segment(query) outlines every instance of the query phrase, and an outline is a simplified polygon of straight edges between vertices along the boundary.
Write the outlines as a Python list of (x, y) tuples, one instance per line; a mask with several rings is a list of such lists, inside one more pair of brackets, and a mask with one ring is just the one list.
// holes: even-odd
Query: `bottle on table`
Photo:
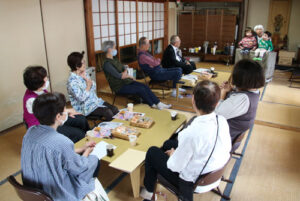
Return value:
[(235, 47), (233, 42), (230, 47), (230, 55), (233, 56)]

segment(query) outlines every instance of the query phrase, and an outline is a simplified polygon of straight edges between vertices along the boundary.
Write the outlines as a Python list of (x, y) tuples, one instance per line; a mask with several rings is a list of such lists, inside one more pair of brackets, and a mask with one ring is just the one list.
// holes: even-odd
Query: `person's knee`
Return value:
[(181, 78), (182, 74), (182, 69), (180, 68), (178, 68), (175, 75), (177, 79), (180, 78)]
[(114, 113), (113, 112), (111, 109), (110, 109), (106, 110), (106, 111), (104, 115), (106, 121), (110, 121), (113, 120)]
[(86, 124), (88, 124), (86, 117), (83, 115), (75, 115), (76, 120), (78, 123), (78, 124), (82, 126), (82, 128), (86, 126)]
[(149, 148), (146, 154), (146, 160), (149, 160), (151, 157), (156, 155), (160, 150), (158, 147), (154, 146), (153, 146)]

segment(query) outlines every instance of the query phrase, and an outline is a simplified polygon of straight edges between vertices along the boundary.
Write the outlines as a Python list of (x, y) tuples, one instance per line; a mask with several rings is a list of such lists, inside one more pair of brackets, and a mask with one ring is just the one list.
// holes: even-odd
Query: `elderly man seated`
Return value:
[(120, 62), (118, 59), (113, 57), (117, 55), (116, 44), (112, 41), (105, 41), (102, 46), (104, 53), (105, 51), (106, 58), (104, 61), (103, 69), (108, 82), (111, 88), (114, 92), (118, 94), (131, 95), (137, 95), (142, 98), (144, 102), (145, 102), (151, 107), (161, 109), (167, 109), (171, 107), (171, 105), (167, 105), (161, 102), (160, 101), (149, 88), (149, 87), (144, 84), (135, 81), (134, 78), (128, 75), (127, 70)]
[[(171, 96), (176, 97), (176, 85), (179, 81), (181, 79), (182, 73), (182, 69), (180, 68), (162, 68), (161, 65), (160, 59), (157, 59), (152, 56), (148, 51), (150, 47), (149, 41), (146, 37), (142, 37), (139, 41), (139, 46), (138, 59), (139, 65), (144, 72), (153, 80), (158, 81), (165, 81), (170, 80), (174, 81), (172, 86), (173, 90)], [(186, 90), (180, 89), (179, 92), (183, 92)], [(181, 94), (177, 97), (182, 98)]]
[(170, 37), (170, 43), (172, 43), (168, 46), (164, 52), (162, 62), (162, 66), (165, 68), (180, 67), (182, 70), (183, 74), (189, 74), (195, 70), (196, 68), (196, 66), (194, 62), (190, 62), (186, 60), (186, 59), (182, 57), (182, 53), (180, 49), (179, 48), (181, 44), (181, 41), (179, 37), (180, 36), (174, 35)]

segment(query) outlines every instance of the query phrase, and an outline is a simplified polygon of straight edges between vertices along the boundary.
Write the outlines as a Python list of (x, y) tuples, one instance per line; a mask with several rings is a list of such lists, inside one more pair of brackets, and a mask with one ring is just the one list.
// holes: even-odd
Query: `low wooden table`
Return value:
[[(225, 81), (227, 81), (229, 78), (231, 74), (231, 72), (219, 71), (215, 71), (218, 73), (217, 77), (209, 79), (211, 81), (215, 82), (220, 85), (221, 84)], [(199, 79), (198, 82), (194, 83), (191, 82), (183, 79), (179, 80), (184, 82), (184, 84), (177, 84), (176, 87), (176, 99), (178, 102), (179, 98), (178, 100), (179, 92), (179, 87), (184, 86), (191, 87), (195, 87), (197, 83), (202, 81), (204, 79)], [(190, 73), (193, 75), (199, 75), (199, 73), (195, 72)]]
[[(131, 146), (129, 141), (117, 138), (109, 139), (95, 138), (91, 139), (97, 143), (103, 140), (108, 143), (118, 147), (114, 150), (114, 156), (110, 157), (105, 157), (101, 160), (110, 164), (129, 148), (146, 152), (151, 146), (156, 146), (161, 147), (166, 140), (169, 139), (172, 134), (186, 122), (186, 116), (182, 114), (178, 114), (177, 120), (173, 121), (171, 119), (170, 112), (166, 110), (159, 110), (150, 108), (148, 105), (138, 105), (134, 107), (134, 111), (145, 113), (146, 116), (153, 118), (155, 122), (151, 128), (147, 129), (141, 128), (137, 128), (141, 131), (141, 135), (137, 138), (137, 146)], [(135, 198), (139, 197), (140, 183), (140, 170), (143, 164), (140, 164), (135, 170), (130, 173), (131, 183), (133, 191), (133, 194)], [(86, 142), (86, 137), (75, 144), (76, 148), (83, 146)], [(114, 122), (121, 122), (125, 125), (129, 125), (129, 121), (125, 121), (117, 119), (113, 119)]]

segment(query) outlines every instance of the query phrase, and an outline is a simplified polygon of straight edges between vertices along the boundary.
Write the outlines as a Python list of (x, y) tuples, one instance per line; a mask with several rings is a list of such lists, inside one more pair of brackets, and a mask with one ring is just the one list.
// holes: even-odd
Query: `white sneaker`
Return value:
[(186, 90), (182, 88), (179, 88), (179, 92), (186, 92)]
[(172, 107), (172, 105), (170, 104), (168, 105), (161, 102), (160, 101), (157, 105), (157, 108), (160, 110), (164, 109), (168, 109)]
[[(152, 196), (153, 196), (153, 192), (149, 192), (146, 190), (147, 189), (143, 187), (141, 190), (140, 195), (143, 199), (150, 200), (151, 200)], [(156, 201), (157, 197), (155, 194), (155, 199)]]

